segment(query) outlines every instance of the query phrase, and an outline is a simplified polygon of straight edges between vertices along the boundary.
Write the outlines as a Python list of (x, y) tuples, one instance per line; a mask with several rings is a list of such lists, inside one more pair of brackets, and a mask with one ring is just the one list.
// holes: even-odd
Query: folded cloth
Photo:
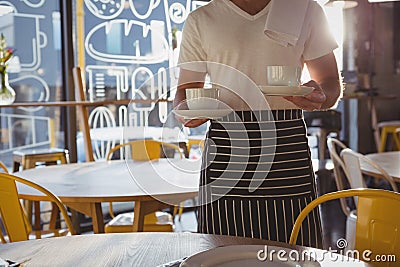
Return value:
[(285, 47), (291, 46), (295, 46), (299, 38), (302, 28), (306, 13), (310, 0), (271, 0), (271, 4), (265, 25), (264, 30), (267, 37)]

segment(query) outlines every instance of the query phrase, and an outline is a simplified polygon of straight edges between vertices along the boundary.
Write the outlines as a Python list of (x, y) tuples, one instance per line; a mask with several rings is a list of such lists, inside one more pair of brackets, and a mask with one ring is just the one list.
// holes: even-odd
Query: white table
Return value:
[[(101, 202), (120, 202), (135, 201), (133, 231), (143, 231), (143, 225), (144, 215), (172, 205), (177, 205), (182, 201), (196, 196), (198, 192), (200, 161), (169, 159), (159, 159), (161, 160), (148, 162), (128, 161), (94, 162), (59, 165), (27, 170), (13, 174), (34, 182), (44, 187), (60, 197), (63, 203), (70, 207), (91, 217), (93, 221), (93, 229), (95, 233), (104, 233), (104, 225)], [(28, 200), (47, 201), (46, 197), (39, 192), (23, 185), (18, 185), (18, 190), (21, 197)]]
[[(375, 162), (383, 168), (396, 182), (400, 182), (400, 154), (399, 150), (394, 152), (387, 152), (368, 154), (365, 156), (367, 157)], [(374, 168), (369, 165), (362, 162), (361, 165), (361, 170), (365, 173), (371, 175), (371, 176), (380, 177), (380, 173), (377, 172)]]

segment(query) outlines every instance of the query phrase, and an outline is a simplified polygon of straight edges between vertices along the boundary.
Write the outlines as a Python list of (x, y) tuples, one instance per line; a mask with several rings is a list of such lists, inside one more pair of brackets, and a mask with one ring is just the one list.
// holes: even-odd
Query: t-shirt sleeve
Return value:
[(179, 67), (190, 70), (200, 72), (206, 72), (206, 63), (207, 57), (203, 47), (202, 37), (199, 29), (198, 24), (195, 18), (191, 13), (189, 15), (185, 22), (182, 35), (182, 40), (180, 46), (179, 58), (178, 61)]
[(312, 14), (311, 23), (311, 28), (309, 37), (305, 44), (303, 55), (305, 60), (310, 60), (315, 59), (328, 54), (338, 47), (338, 45), (330, 31), (326, 16), (321, 6), (317, 3), (313, 2), (311, 7), (312, 9), (311, 16)]

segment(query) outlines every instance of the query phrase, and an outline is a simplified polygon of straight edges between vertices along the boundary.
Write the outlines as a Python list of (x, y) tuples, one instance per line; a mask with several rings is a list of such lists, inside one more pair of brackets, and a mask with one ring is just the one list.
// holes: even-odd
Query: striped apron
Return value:
[[(278, 241), (288, 243), (293, 225), (300, 211), (315, 198), (315, 182), (302, 110), (273, 110), (271, 111), (235, 111), (223, 118), (216, 120), (212, 120), (207, 136), (204, 149), (200, 182), (198, 224), (198, 232), (203, 233), (248, 237)], [(296, 243), (300, 245), (322, 248), (322, 236), (318, 209), (314, 210), (304, 221)]]

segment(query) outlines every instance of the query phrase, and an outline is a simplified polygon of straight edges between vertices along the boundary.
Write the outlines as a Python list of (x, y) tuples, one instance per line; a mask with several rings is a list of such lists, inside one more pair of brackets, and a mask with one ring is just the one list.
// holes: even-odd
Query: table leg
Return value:
[(33, 202), (29, 200), (23, 200), (25, 210), (27, 218), (28, 218), (28, 222), (29, 222), (31, 226), (33, 222), (32, 218), (33, 214), (32, 210), (33, 208)]
[(101, 205), (101, 203), (91, 203), (90, 205), (91, 213), (93, 228), (94, 233), (104, 233), (104, 222), (102, 210)]
[(135, 201), (134, 213), (133, 232), (143, 232), (144, 218), (145, 214), (144, 209), (145, 211), (145, 206), (144, 202), (140, 201)]
[(73, 202), (69, 203), (64, 203), (70, 208), (80, 212), (92, 218), (93, 229), (94, 233), (104, 233), (104, 220), (102, 211), (101, 204), (100, 202), (90, 203), (80, 203)]
[(41, 225), (40, 208), (40, 203), (39, 201), (35, 201), (33, 202), (34, 212), (34, 220), (33, 229), (39, 231), (41, 230)]
[(79, 214), (79, 212), (71, 208), (69, 208), (69, 210), (71, 214), (71, 219), (74, 230), (75, 228), (76, 234), (80, 234), (82, 233), (80, 225)]
[(52, 230), (57, 229), (57, 220), (59, 216), (59, 211), (60, 211), (58, 207), (55, 203), (52, 202), (51, 204), (52, 204), (51, 216), (49, 224), (49, 229)]
[(134, 232), (143, 232), (144, 220), (145, 215), (170, 206), (166, 204), (159, 202), (155, 200), (147, 201), (139, 201), (135, 200), (134, 214), (133, 231)]

